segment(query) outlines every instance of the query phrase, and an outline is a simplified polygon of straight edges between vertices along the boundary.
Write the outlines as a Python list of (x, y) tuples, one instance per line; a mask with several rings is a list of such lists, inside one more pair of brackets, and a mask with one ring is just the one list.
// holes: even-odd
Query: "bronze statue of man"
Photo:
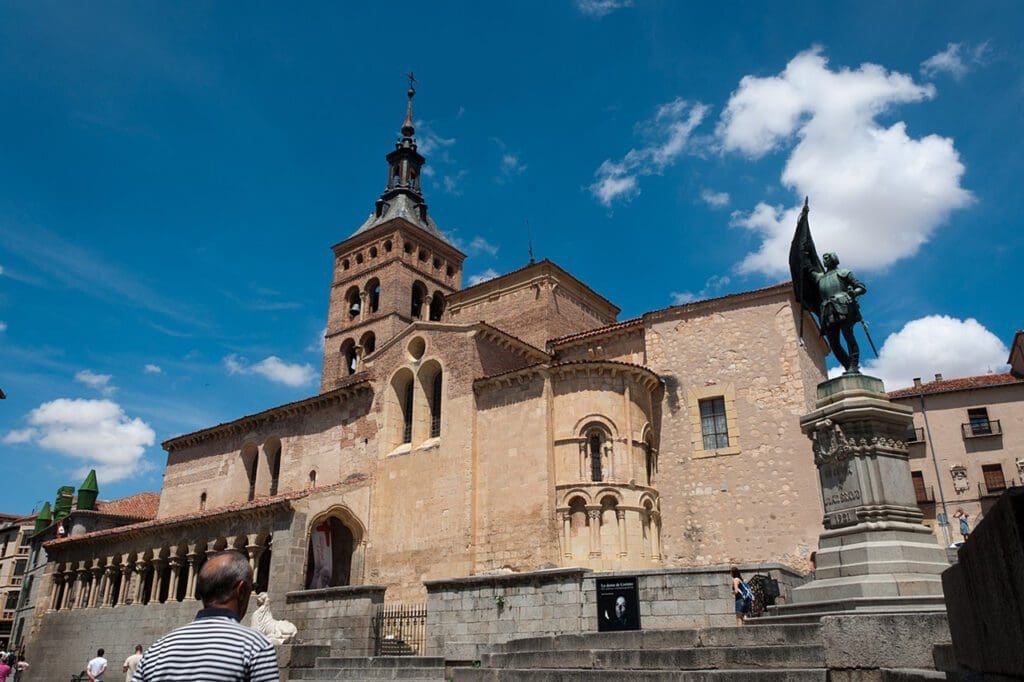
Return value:
[[(850, 270), (838, 267), (839, 259), (835, 253), (825, 253), (823, 259), (819, 259), (810, 231), (808, 217), (809, 208), (806, 200), (790, 250), (790, 266), (795, 295), (802, 308), (813, 312), (817, 315), (820, 328), (836, 358), (848, 373), (859, 373), (860, 350), (854, 332), (854, 325), (858, 322), (863, 322), (857, 298), (867, 292), (865, 285), (855, 277)], [(801, 310), (800, 323), (802, 338), (803, 314)], [(846, 343), (846, 350), (842, 347), (840, 336)]]
[[(812, 274), (818, 287), (820, 303), (819, 318), (822, 330), (836, 359), (851, 373), (859, 372), (859, 361), (860, 351), (854, 332), (854, 325), (862, 319), (857, 298), (867, 292), (865, 285), (848, 269), (838, 268), (839, 260), (836, 253), (824, 253), (823, 259), (824, 271)], [(840, 334), (846, 343), (845, 351), (840, 342)]]

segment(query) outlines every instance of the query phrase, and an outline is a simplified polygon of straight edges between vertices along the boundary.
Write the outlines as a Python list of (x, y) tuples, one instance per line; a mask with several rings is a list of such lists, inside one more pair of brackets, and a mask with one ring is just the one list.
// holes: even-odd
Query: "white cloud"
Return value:
[(452, 175), (445, 175), (442, 179), (442, 185), (446, 193), (456, 196), (462, 196), (462, 182), (467, 173), (465, 170), (459, 170), (458, 172)]
[(971, 204), (973, 196), (959, 185), (965, 169), (951, 139), (932, 134), (918, 139), (910, 138), (902, 121), (884, 129), (875, 118), (897, 104), (925, 101), (935, 97), (934, 86), (916, 84), (909, 75), (888, 72), (879, 65), (865, 64), (856, 69), (831, 70), (818, 47), (796, 55), (780, 75), (764, 78), (745, 76), (732, 96), (715, 131), (723, 150), (758, 158), (777, 148), (793, 146), (780, 179), (796, 195), (793, 207), (759, 203), (749, 214), (734, 213), (733, 224), (755, 231), (763, 240), (756, 251), (747, 255), (738, 268), (743, 272), (760, 272), (775, 276), (787, 272), (789, 247), (804, 196), (811, 198), (811, 225), (819, 250), (837, 251), (847, 267), (878, 270), (916, 253), (953, 211)]
[(82, 370), (75, 374), (75, 380), (88, 386), (106, 396), (112, 395), (117, 389), (110, 382), (113, 375), (95, 373), (90, 370)]
[[(914, 377), (919, 377), (928, 380), (939, 372), (946, 378), (974, 376), (994, 371), (1005, 371), (1009, 351), (999, 338), (973, 318), (962, 320), (948, 316), (934, 315), (909, 321), (903, 328), (886, 339), (879, 352), (879, 357), (862, 363), (862, 372), (882, 379), (888, 391), (912, 385)], [(862, 361), (870, 355), (870, 348), (858, 330)], [(834, 376), (842, 372), (840, 367), (829, 373)]]
[(17, 444), (29, 442), (34, 438), (37, 432), (34, 428), (29, 427), (21, 430), (13, 430), (6, 434), (2, 442), (9, 444)]
[(695, 293), (691, 291), (677, 292), (673, 292), (670, 294), (673, 305), (681, 305), (718, 296), (730, 283), (730, 277), (726, 275), (719, 276), (713, 274), (704, 284), (701, 290)]
[(8, 326), (6, 322), (2, 321), (0, 321), (0, 333), (4, 332), (7, 330)]
[(708, 189), (704, 189), (701, 194), (701, 199), (710, 206), (714, 208), (721, 208), (727, 206), (730, 202), (730, 195), (726, 192), (717, 192)]
[(505, 182), (516, 176), (520, 175), (527, 169), (527, 165), (520, 162), (520, 157), (516, 154), (510, 153), (506, 153), (502, 155), (500, 166), (501, 176), (498, 181)]
[(596, 181), (588, 188), (603, 206), (609, 207), (617, 200), (630, 200), (640, 193), (638, 177), (661, 173), (669, 166), (687, 149), (691, 134), (702, 122), (708, 110), (706, 106), (699, 103), (691, 105), (681, 98), (677, 98), (659, 107), (653, 118), (638, 125), (639, 132), (649, 141), (645, 146), (631, 149), (620, 161), (604, 160), (595, 173)]
[(305, 348), (307, 352), (323, 353), (325, 345), (327, 330), (326, 324), (321, 330), (319, 334), (310, 345)]
[(619, 9), (625, 8), (633, 6), (633, 0), (575, 0), (575, 4), (578, 10), (584, 15), (596, 18), (601, 18)]
[(483, 237), (477, 236), (471, 242), (468, 248), (470, 252), (475, 254), (486, 253), (492, 256), (496, 256), (498, 252), (499, 247), (490, 243), (485, 239)]
[(7, 443), (32, 443), (42, 448), (56, 452), (81, 462), (82, 466), (75, 471), (75, 476), (83, 476), (91, 468), (96, 468), (99, 479), (104, 482), (115, 482), (151, 469), (152, 465), (144, 459), (145, 448), (155, 443), (155, 432), (146, 422), (137, 418), (129, 418), (118, 404), (109, 400), (60, 398), (40, 405), (29, 414), (28, 420), (32, 427), (23, 430), (9, 432), (3, 441)]
[(257, 374), (271, 381), (293, 387), (300, 387), (312, 383), (316, 376), (315, 372), (312, 366), (308, 364), (288, 363), (275, 356), (270, 356), (254, 364), (250, 364), (244, 359), (232, 354), (224, 358), (223, 362), (229, 374)]
[(470, 276), (468, 280), (470, 286), (474, 286), (480, 284), (496, 277), (500, 274), (493, 269), (489, 268), (480, 273)]
[(930, 57), (921, 63), (921, 73), (928, 78), (933, 78), (942, 73), (948, 73), (956, 80), (960, 79), (970, 71), (972, 67), (983, 64), (987, 55), (989, 45), (987, 41), (973, 47), (960, 43), (949, 43), (946, 49)]
[(148, 374), (158, 374), (163, 373), (162, 367), (151, 363), (149, 363), (144, 366), (144, 372)]
[(432, 154), (436, 151), (440, 150), (442, 155), (447, 154), (443, 150), (452, 147), (457, 142), (457, 138), (445, 138), (435, 132), (426, 124), (421, 121), (416, 123), (418, 128), (417, 143), (418, 151), (425, 157)]

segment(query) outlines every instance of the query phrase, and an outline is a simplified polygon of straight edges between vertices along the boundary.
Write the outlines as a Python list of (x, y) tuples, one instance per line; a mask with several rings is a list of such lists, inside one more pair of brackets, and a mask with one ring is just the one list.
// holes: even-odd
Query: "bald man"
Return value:
[(156, 642), (143, 656), (133, 677), (133, 682), (166, 682), (201, 679), (208, 682), (280, 682), (275, 646), (262, 634), (240, 624), (246, 612), (253, 587), (253, 575), (247, 558), (238, 551), (231, 550), (214, 553), (202, 567), (197, 579), (197, 592), (204, 604), (193, 622), (172, 631)]

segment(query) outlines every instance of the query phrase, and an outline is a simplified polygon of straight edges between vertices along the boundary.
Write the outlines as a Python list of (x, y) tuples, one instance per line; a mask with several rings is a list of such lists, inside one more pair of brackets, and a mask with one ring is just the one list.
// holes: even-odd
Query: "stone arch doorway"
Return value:
[(315, 518), (309, 529), (307, 545), (307, 563), (305, 577), (305, 589), (317, 589), (360, 584), (362, 580), (364, 533), (362, 525), (347, 509), (335, 507)]

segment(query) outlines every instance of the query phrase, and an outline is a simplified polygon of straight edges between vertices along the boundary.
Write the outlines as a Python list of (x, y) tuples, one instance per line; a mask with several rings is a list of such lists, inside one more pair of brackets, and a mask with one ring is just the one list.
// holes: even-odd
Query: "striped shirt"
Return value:
[(218, 608), (207, 608), (200, 611), (194, 621), (171, 632), (160, 639), (147, 650), (132, 678), (133, 682), (279, 682), (279, 675), (277, 656), (273, 644), (262, 634), (240, 624), (232, 611)]

